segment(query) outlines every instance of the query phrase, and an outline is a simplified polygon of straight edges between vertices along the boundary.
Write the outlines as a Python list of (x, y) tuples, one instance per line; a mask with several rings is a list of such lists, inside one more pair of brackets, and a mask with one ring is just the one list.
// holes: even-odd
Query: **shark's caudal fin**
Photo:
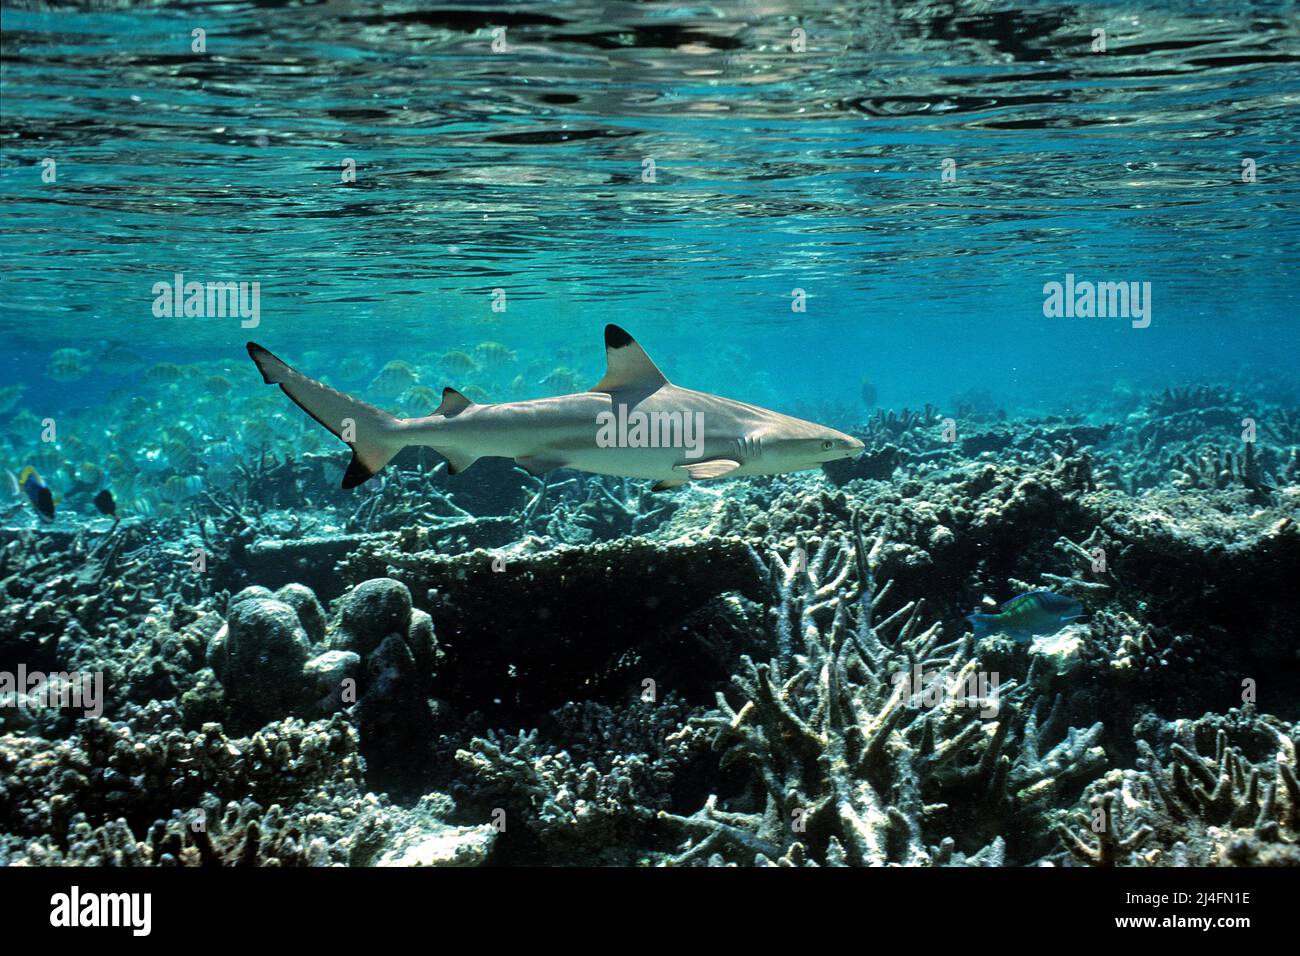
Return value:
[(289, 398), (329, 431), (352, 447), (353, 457), (343, 477), (342, 487), (346, 489), (358, 486), (379, 472), (406, 445), (401, 427), (405, 421), (329, 387), (300, 373), (257, 344), (250, 342), (245, 346), (267, 384), (277, 384)]

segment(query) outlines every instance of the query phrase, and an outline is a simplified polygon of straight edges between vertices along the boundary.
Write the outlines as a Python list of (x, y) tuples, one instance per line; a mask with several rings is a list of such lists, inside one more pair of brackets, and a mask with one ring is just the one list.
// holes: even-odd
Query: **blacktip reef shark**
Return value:
[(743, 475), (768, 475), (815, 468), (826, 462), (856, 456), (864, 447), (858, 439), (827, 427), (712, 394), (679, 387), (670, 383), (640, 345), (622, 328), (609, 324), (605, 330), (607, 373), (587, 392), (498, 404), (476, 404), (453, 388), (445, 388), (440, 406), (428, 417), (401, 419), (303, 375), (254, 342), (246, 346), (267, 384), (275, 384), (312, 418), (351, 447), (354, 454), (341, 482), (344, 489), (358, 486), (378, 473), (405, 446), (429, 446), (447, 458), (449, 474), (461, 472), (482, 457), (508, 457), (535, 477), (562, 466), (592, 473), (654, 480), (656, 491), (696, 481)]

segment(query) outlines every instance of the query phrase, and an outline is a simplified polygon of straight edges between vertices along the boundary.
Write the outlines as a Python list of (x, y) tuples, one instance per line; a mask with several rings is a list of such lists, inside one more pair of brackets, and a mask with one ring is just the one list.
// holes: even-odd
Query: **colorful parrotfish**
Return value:
[(1004, 633), (1019, 641), (1026, 641), (1035, 636), (1052, 634), (1083, 615), (1082, 605), (1076, 599), (1045, 590), (1037, 590), (1020, 595), (1002, 604), (995, 614), (973, 613), (966, 618), (973, 626), (975, 639), (979, 639), (994, 633)]

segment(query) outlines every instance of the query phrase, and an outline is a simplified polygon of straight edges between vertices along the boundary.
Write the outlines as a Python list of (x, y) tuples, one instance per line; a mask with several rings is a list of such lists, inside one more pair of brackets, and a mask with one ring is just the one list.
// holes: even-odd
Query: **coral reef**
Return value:
[[(499, 461), (453, 477), (433, 452), (408, 450), (381, 479), (350, 495), (337, 490), (338, 458), (271, 415), (230, 433), (262, 450), (221, 472), (184, 456), (185, 429), (125, 424), (121, 441), (145, 449), (132, 468), (126, 518), (40, 526), (10, 507), (0, 537), (0, 672), (43, 671), (61, 689), (81, 673), (103, 676), (100, 712), (42, 700), (39, 689), (0, 690), (0, 862), (11, 865), (309, 866), (324, 865), (1294, 865), (1297, 861), (1297, 745), (1300, 603), (1290, 580), (1300, 562), (1299, 411), (1213, 384), (1144, 396), (1132, 389), (1111, 397), (1117, 416), (1010, 416), (983, 394), (959, 395), (952, 410), (878, 411), (858, 431), (865, 455), (810, 473), (651, 491), (641, 482), (562, 472), (539, 478)], [(1037, 587), (1069, 594), (1084, 606), (1084, 619), (1031, 640), (971, 635), (965, 615)], [(515, 360), (505, 347), (442, 356), (472, 377), (506, 376)], [(429, 402), (423, 365), (394, 370), (404, 401)], [(191, 374), (181, 367), (160, 370), (145, 389), (170, 389)], [(203, 480), (182, 488), (187, 467)]]
[[(647, 817), (657, 810), (670, 810), (682, 776), (692, 761), (689, 751), (674, 734), (691, 711), (673, 694), (658, 702), (639, 698), (620, 710), (596, 703), (568, 704), (548, 716), (549, 736), (564, 738), (567, 749), (543, 739), (538, 729), (513, 735), (494, 732), (470, 740), (467, 747), (456, 751), (455, 759), (470, 775), (470, 785), (461, 784), (464, 800), (485, 801), (500, 809), (505, 826), (502, 859), (542, 863), (559, 858), (592, 863), (626, 865), (644, 861), (640, 844)], [(522, 840), (509, 827), (510, 821), (526, 832)]]
[[(735, 684), (736, 705), (719, 693), (715, 712), (689, 720), (687, 729), (706, 733), (711, 747), (724, 753), (720, 765), (744, 768), (750, 778), (732, 807), (713, 793), (695, 815), (659, 814), (658, 818), (684, 831), (688, 842), (672, 863), (736, 861), (784, 865), (1001, 865), (1007, 857), (1006, 840), (996, 832), (1018, 832), (1010, 820), (1060, 796), (1107, 762), (1097, 743), (1103, 728), (1099, 722), (1085, 732), (1070, 730), (1062, 741), (1044, 753), (1036, 711), (1021, 721), (1025, 695), (1015, 684), (993, 684), (971, 652), (969, 635), (945, 641), (938, 621), (922, 627), (923, 601), (910, 601), (875, 622), (893, 581), (876, 588), (882, 542), (868, 543), (857, 521), (851, 547), (841, 538), (824, 539), (810, 554), (800, 543), (791, 561), (774, 552), (768, 564), (751, 555), (770, 575), (777, 598), (772, 614), (774, 658), (760, 665), (742, 654)], [(952, 826), (976, 810), (991, 827), (988, 844), (973, 846), (979, 828)], [(1008, 752), (1016, 739), (1023, 741), (1017, 754)]]
[(1176, 721), (1169, 739), (1139, 740), (1140, 757), (1136, 769), (1113, 772), (1095, 781), (1084, 796), (1089, 811), (1075, 813), (1076, 830), (1063, 822), (1058, 828), (1063, 844), (1075, 860), (1094, 866), (1205, 866), (1300, 865), (1300, 796), (1296, 759), (1298, 727), (1256, 714), (1250, 706), (1221, 715), (1208, 715), (1196, 721)]

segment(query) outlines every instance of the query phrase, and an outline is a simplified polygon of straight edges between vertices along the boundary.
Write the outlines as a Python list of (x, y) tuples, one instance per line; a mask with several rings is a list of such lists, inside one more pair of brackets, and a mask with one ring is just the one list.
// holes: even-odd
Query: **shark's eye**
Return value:
[(822, 442), (822, 448), (825, 450), (830, 450), (833, 446), (833, 441), (827, 440)]

